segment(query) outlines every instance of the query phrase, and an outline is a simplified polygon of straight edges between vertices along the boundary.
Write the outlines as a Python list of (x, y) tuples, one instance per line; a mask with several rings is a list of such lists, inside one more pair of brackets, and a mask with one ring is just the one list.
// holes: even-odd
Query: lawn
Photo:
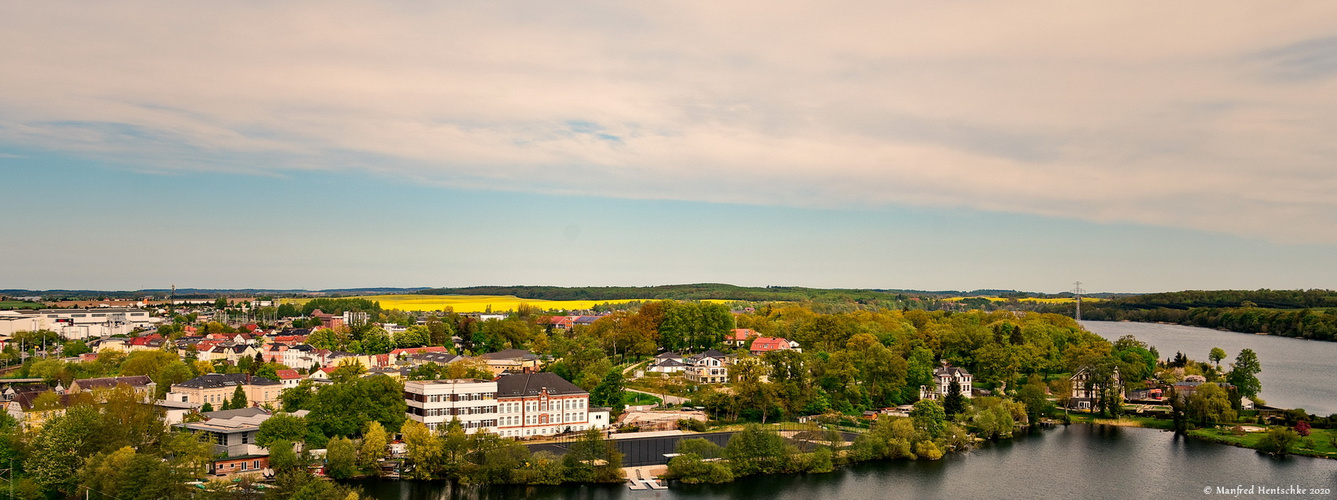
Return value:
[(659, 397), (636, 392), (626, 391), (624, 394), (624, 404), (629, 406), (636, 405), (656, 405), (660, 404), (661, 400)]
[[(1311, 456), (1337, 458), (1337, 448), (1332, 445), (1331, 439), (1337, 435), (1337, 430), (1327, 429), (1312, 429), (1309, 438), (1302, 437), (1291, 449), (1292, 453)], [(1190, 436), (1196, 437), (1207, 440), (1255, 449), (1265, 433), (1261, 432), (1247, 433), (1242, 436), (1236, 436), (1231, 433), (1230, 428), (1218, 429), (1212, 428), (1189, 430)]]

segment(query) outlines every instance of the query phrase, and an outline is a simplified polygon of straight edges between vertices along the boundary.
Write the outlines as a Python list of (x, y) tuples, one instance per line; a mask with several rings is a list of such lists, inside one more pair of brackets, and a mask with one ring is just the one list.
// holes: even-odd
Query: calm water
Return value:
[[(452, 489), (441, 483), (389, 482), (364, 482), (364, 491), (375, 498), (409, 500), (533, 498), (546, 499), (772, 499), (790, 500), (833, 499), (1034, 498), (1204, 498), (1203, 488), (1255, 484), (1273, 487), (1292, 485), (1337, 491), (1337, 461), (1296, 457), (1273, 459), (1250, 450), (1180, 438), (1160, 430), (1075, 425), (1050, 429), (933, 462), (886, 462), (866, 463), (829, 474), (754, 477), (723, 485), (689, 486), (675, 484), (667, 491), (630, 491), (626, 486)], [(1331, 498), (1335, 495), (1305, 495), (1288, 495), (1284, 498)]]
[(1196, 360), (1207, 361), (1211, 348), (1220, 347), (1228, 353), (1228, 359), (1221, 361), (1224, 368), (1244, 348), (1254, 349), (1263, 368), (1258, 377), (1262, 385), (1261, 397), (1270, 405), (1288, 408), (1303, 408), (1313, 414), (1326, 415), (1337, 413), (1337, 343), (1219, 331), (1211, 329), (1150, 323), (1083, 321), (1083, 327), (1112, 341), (1126, 335), (1131, 335), (1157, 348), (1162, 358), (1172, 357), (1177, 350)]

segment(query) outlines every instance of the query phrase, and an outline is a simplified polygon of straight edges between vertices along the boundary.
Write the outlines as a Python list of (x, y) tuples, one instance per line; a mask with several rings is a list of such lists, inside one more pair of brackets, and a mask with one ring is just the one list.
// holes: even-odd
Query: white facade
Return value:
[(429, 428), (435, 430), (446, 425), (453, 419), (458, 418), (468, 434), (484, 428), (494, 431), (498, 422), (498, 402), (496, 398), (497, 383), (492, 381), (483, 381), (472, 379), (448, 380), (411, 381), (405, 382), (405, 397), (407, 405), (408, 418), (425, 424)]
[(140, 309), (126, 308), (96, 308), (92, 309), (46, 309), (34, 311), (0, 311), (0, 335), (10, 335), (19, 331), (49, 330), (54, 331), (68, 339), (84, 339), (105, 337), (121, 334), (128, 334), (136, 328), (147, 329), (153, 325), (149, 311)]
[(435, 430), (447, 425), (457, 417), (468, 434), (482, 429), (504, 437), (520, 438), (583, 431), (590, 428), (608, 428), (609, 414), (607, 409), (590, 410), (588, 393), (551, 373), (507, 375), (498, 380), (486, 381), (472, 379), (416, 381), (405, 381), (405, 396), (408, 418), (420, 422)]

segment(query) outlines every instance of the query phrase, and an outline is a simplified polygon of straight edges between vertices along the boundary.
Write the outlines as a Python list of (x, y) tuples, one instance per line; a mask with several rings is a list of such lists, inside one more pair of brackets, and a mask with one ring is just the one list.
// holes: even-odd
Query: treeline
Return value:
[(804, 301), (828, 301), (861, 303), (903, 301), (916, 294), (856, 289), (821, 289), (798, 287), (743, 287), (725, 284), (683, 284), (645, 287), (565, 287), (543, 286), (485, 286), (458, 288), (440, 288), (424, 290), (417, 293), (432, 295), (509, 295), (529, 299), (558, 300), (619, 300), (642, 299), (667, 300), (730, 300), (756, 302), (779, 301), (799, 302)]
[(559, 457), (548, 451), (531, 452), (529, 448), (515, 440), (482, 430), (467, 435), (457, 419), (453, 420), (439, 432), (434, 432), (422, 424), (411, 420), (404, 423), (403, 438), (407, 454), (403, 469), (404, 478), (424, 480), (446, 479), (467, 484), (524, 484), (553, 485), (565, 483), (619, 483), (625, 480), (621, 470), (622, 454), (611, 441), (606, 440), (599, 429), (589, 429), (579, 440), (569, 443), (567, 453)]
[[(1263, 290), (1253, 291), (1228, 290), (1214, 291), (1189, 291), (1151, 294), (1117, 298), (1105, 301), (1083, 303), (1083, 320), (1161, 322), (1250, 333), (1262, 333), (1290, 337), (1330, 341), (1337, 340), (1337, 292), (1326, 290)], [(1072, 315), (1076, 312), (1073, 304), (1052, 305), (1049, 311)]]

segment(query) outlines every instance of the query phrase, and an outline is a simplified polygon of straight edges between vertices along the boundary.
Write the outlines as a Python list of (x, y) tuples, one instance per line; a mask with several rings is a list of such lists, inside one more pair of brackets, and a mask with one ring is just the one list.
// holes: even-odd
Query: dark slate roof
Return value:
[(585, 390), (567, 381), (554, 373), (547, 372), (525, 373), (502, 375), (497, 381), (497, 397), (538, 396), (543, 388), (547, 389), (549, 395), (562, 395), (589, 394)]
[(654, 356), (658, 359), (664, 359), (669, 358), (682, 359), (682, 356), (680, 354), (673, 352), (666, 352)]
[(970, 376), (970, 373), (962, 368), (951, 366), (944, 367), (940, 366), (935, 369), (934, 376), (937, 377), (945, 375), (949, 375), (953, 377), (965, 377)]
[(279, 382), (264, 377), (252, 376), (249, 374), (240, 373), (232, 374), (225, 374), (209, 373), (174, 385), (177, 386), (191, 388), (215, 388), (247, 384), (260, 386), (275, 385), (280, 385)]
[(728, 356), (723, 353), (714, 349), (710, 349), (702, 353), (692, 356), (690, 359), (698, 360), (708, 358), (724, 359)]
[(145, 387), (152, 382), (149, 376), (143, 375), (131, 376), (79, 379), (74, 381), (82, 390), (103, 389), (114, 388), (120, 384), (125, 384), (134, 387)]
[(685, 366), (685, 364), (678, 359), (670, 358), (664, 358), (656, 361), (652, 366), (657, 367), (666, 367)]

